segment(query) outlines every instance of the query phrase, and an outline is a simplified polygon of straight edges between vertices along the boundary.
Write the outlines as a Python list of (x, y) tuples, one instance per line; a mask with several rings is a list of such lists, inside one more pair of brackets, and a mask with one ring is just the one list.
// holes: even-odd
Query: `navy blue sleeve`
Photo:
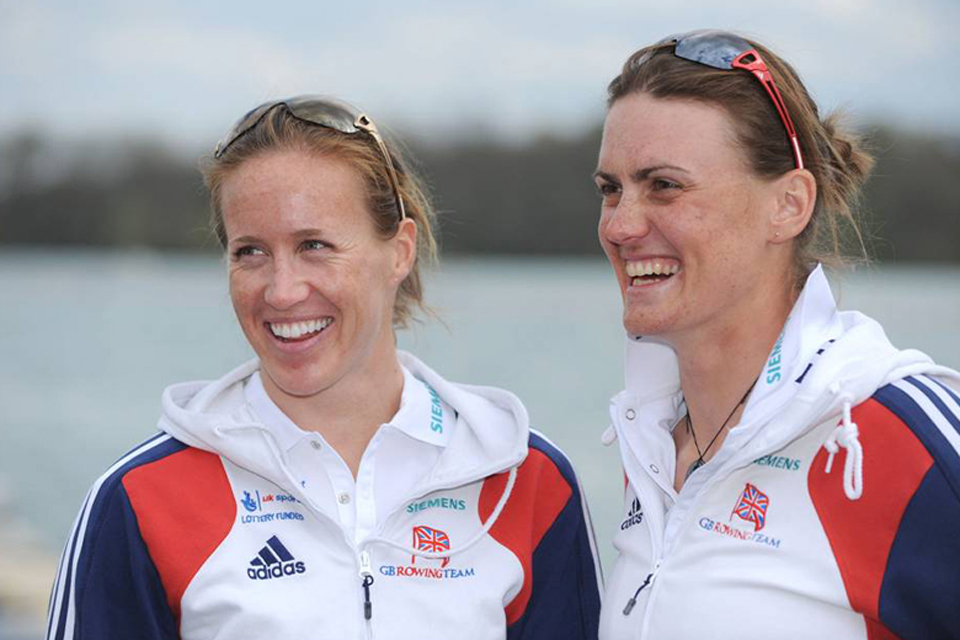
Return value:
[(600, 604), (600, 576), (591, 523), (581, 491), (571, 464), (557, 448), (536, 433), (531, 433), (530, 446), (544, 453), (555, 465), (572, 492), (567, 502), (532, 553), (532, 587), (530, 599), (523, 616), (508, 628), (507, 640), (595, 640), (598, 636)]
[(960, 615), (957, 610), (960, 594), (960, 451), (960, 397), (940, 382), (927, 376), (911, 376), (877, 391), (875, 398), (899, 418), (920, 441), (933, 460), (903, 513), (887, 562), (880, 591), (879, 615), (881, 623), (903, 640), (921, 640), (929, 638), (960, 639)]
[(46, 640), (107, 640), (111, 639), (174, 640), (179, 638), (178, 625), (170, 608), (158, 573), (140, 533), (135, 514), (122, 484), (123, 474), (138, 463), (153, 459), (183, 445), (162, 437), (153, 439), (138, 449), (142, 455), (130, 454), (116, 465), (91, 489), (64, 550), (51, 599)]

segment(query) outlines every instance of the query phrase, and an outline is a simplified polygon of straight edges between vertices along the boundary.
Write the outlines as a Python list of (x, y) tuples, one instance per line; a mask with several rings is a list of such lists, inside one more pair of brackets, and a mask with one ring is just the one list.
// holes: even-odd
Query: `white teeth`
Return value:
[(680, 265), (676, 263), (664, 263), (661, 261), (631, 261), (626, 263), (625, 268), (628, 276), (632, 278), (656, 275), (665, 275), (669, 276), (678, 273), (680, 269)]
[(327, 317), (322, 319), (317, 319), (292, 323), (269, 323), (269, 328), (274, 335), (285, 339), (296, 339), (306, 335), (316, 333), (324, 329), (332, 323), (332, 318)]

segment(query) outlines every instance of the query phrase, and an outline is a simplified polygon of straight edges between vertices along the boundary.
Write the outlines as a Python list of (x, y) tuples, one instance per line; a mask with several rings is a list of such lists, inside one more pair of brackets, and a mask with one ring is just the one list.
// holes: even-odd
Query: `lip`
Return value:
[(629, 294), (634, 293), (658, 291), (675, 285), (677, 278), (682, 275), (682, 271), (667, 278), (647, 281), (638, 284), (634, 284), (634, 278), (626, 277), (626, 292)]
[(665, 278), (638, 278), (630, 276), (626, 271), (626, 262), (660, 262), (666, 265), (680, 265), (680, 261), (676, 258), (661, 256), (644, 256), (624, 259), (623, 269), (624, 287), (624, 294), (632, 296), (655, 294), (666, 290), (677, 285), (679, 279), (685, 274), (681, 265), (679, 271)]
[[(333, 318), (329, 325), (322, 330), (304, 339), (290, 340), (286, 340), (274, 335), (270, 327), (271, 321), (264, 321), (261, 326), (267, 337), (268, 341), (272, 348), (282, 353), (292, 355), (299, 354), (311, 350), (321, 342), (326, 339), (327, 335), (337, 322)], [(272, 323), (292, 323), (317, 319), (319, 317), (330, 317), (328, 316), (306, 316), (296, 319), (292, 319), (284, 318), (283, 320), (275, 319)]]

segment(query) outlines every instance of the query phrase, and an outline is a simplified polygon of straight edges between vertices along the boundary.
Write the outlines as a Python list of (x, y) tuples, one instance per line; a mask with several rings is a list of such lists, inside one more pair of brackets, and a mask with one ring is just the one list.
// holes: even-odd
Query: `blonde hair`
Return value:
[[(212, 230), (223, 249), (227, 244), (221, 204), (221, 189), (225, 178), (247, 160), (275, 150), (303, 151), (344, 161), (358, 172), (367, 188), (367, 209), (378, 233), (384, 238), (393, 238), (399, 227), (400, 215), (384, 159), (373, 139), (363, 133), (347, 134), (325, 127), (314, 125), (292, 116), (286, 108), (280, 105), (273, 109), (253, 127), (234, 141), (219, 158), (212, 156), (204, 158), (201, 164), (201, 171), (210, 196)], [(399, 287), (393, 311), (393, 324), (404, 328), (414, 316), (414, 306), (431, 313), (423, 300), (423, 285), (420, 270), (421, 263), (430, 267), (437, 262), (438, 246), (435, 232), (436, 214), (423, 181), (415, 174), (391, 144), (391, 159), (398, 178), (400, 195), (404, 204), (406, 216), (417, 225), (417, 257), (411, 271)]]
[[(865, 260), (867, 256), (859, 221), (858, 208), (862, 188), (874, 163), (872, 156), (864, 149), (860, 137), (843, 128), (839, 115), (831, 114), (821, 119), (816, 105), (795, 71), (788, 63), (764, 46), (747, 40), (759, 53), (772, 73), (796, 128), (806, 169), (812, 173), (817, 183), (817, 198), (809, 224), (795, 241), (794, 275), (799, 286), (817, 263), (839, 268), (848, 262), (846, 247), (848, 235), (855, 239), (856, 259)], [(662, 43), (637, 50), (625, 63), (621, 72), (608, 86), (608, 108), (618, 100), (633, 93), (642, 92), (657, 98), (695, 100), (724, 107), (734, 125), (738, 142), (745, 152), (752, 170), (759, 176), (772, 177), (781, 175), (795, 168), (795, 160), (789, 139), (775, 107), (763, 88), (750, 73), (718, 69), (676, 57), (673, 43)]]

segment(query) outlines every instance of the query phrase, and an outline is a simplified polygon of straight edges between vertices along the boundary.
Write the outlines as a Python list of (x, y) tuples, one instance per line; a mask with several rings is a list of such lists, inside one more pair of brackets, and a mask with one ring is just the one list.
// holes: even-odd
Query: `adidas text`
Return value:
[(274, 578), (279, 578), (296, 574), (301, 574), (305, 572), (305, 564), (301, 561), (291, 561), (280, 564), (275, 564), (268, 566), (264, 566), (257, 568), (248, 568), (247, 573), (248, 577), (253, 580), (268, 580)]

